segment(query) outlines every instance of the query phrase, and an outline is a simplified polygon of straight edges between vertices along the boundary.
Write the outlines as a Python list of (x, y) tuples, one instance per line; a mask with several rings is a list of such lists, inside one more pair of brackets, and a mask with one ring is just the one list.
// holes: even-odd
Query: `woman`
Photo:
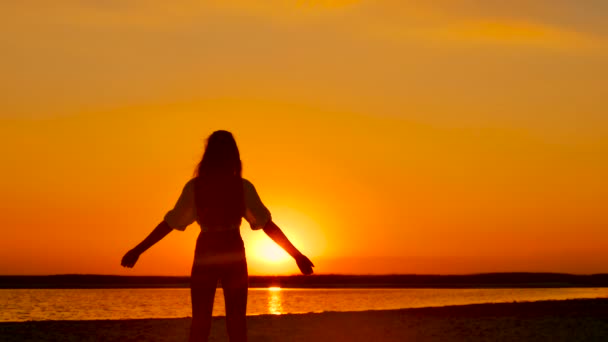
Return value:
[(224, 293), (227, 330), (230, 341), (246, 341), (246, 314), (248, 275), (244, 248), (239, 229), (242, 216), (246, 219), (253, 230), (263, 229), (266, 234), (292, 256), (303, 274), (312, 274), (314, 266), (311, 261), (293, 246), (281, 230), (271, 219), (270, 213), (261, 201), (253, 185), (241, 176), (241, 164), (239, 152), (235, 141), (231, 133), (226, 131), (215, 131), (208, 139), (204, 155), (195, 172), (195, 177), (186, 184), (174, 208), (166, 214), (163, 221), (137, 246), (124, 255), (121, 264), (126, 267), (133, 267), (141, 254), (164, 237), (174, 229), (182, 230), (195, 221), (201, 226), (201, 232), (197, 240), (191, 278), (192, 324), (190, 334), (190, 341), (207, 341), (210, 329), (213, 303), (218, 280), (220, 280)]

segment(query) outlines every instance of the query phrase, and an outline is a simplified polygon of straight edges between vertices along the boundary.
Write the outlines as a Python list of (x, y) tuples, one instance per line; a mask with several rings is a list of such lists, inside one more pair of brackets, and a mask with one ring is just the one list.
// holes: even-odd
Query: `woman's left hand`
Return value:
[(121, 264), (123, 267), (132, 268), (136, 263), (140, 255), (139, 251), (138, 253), (134, 248), (126, 253), (122, 259)]

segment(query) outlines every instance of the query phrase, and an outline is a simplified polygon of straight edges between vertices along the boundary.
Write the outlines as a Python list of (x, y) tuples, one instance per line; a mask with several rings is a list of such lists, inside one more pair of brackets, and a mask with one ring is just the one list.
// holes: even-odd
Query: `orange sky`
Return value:
[[(602, 2), (546, 1), (421, 1), (180, 1), (173, 4), (157, 1), (49, 2), (33, 0), (0, 5), (1, 26), (0, 83), (0, 217), (4, 227), (0, 244), (0, 274), (39, 274), (76, 273), (185, 275), (189, 272), (198, 226), (174, 233), (147, 252), (132, 271), (120, 268), (120, 257), (154, 228), (174, 203), (202, 154), (205, 138), (216, 129), (232, 130), (241, 150), (245, 177), (252, 181), (275, 219), (296, 245), (313, 259), (319, 273), (455, 273), (509, 271), (608, 272), (608, 177), (608, 6)], [(291, 261), (274, 255), (267, 237), (242, 225), (251, 274), (290, 274), (298, 271)]]

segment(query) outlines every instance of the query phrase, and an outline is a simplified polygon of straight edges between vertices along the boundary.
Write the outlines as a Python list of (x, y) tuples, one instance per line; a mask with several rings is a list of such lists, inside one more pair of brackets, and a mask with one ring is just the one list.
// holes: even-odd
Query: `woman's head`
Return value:
[(200, 223), (211, 229), (240, 224), (245, 209), (244, 204), (242, 177), (242, 168), (239, 151), (234, 138), (230, 132), (219, 130), (211, 134), (207, 140), (207, 144), (202, 159), (195, 172), (195, 200)]
[(203, 157), (196, 170), (196, 176), (201, 176), (210, 175), (216, 176), (223, 175), (227, 176), (236, 175), (241, 176), (241, 169), (242, 169), (239, 151), (234, 138), (229, 131), (219, 130), (212, 133), (207, 140), (206, 148)]

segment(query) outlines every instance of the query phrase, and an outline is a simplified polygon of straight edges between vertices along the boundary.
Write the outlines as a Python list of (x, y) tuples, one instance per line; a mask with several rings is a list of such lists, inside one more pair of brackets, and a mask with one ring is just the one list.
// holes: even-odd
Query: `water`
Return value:
[[(249, 290), (248, 307), (248, 315), (299, 313), (333, 311), (352, 311), (375, 310), (486, 303), (608, 297), (608, 288), (560, 288), (538, 289), (299, 289), (257, 288)], [(5, 289), (0, 291), (0, 321), (55, 320), (88, 320), (111, 319), (165, 318), (191, 317), (190, 289)], [(213, 314), (222, 317), (225, 313), (222, 289), (217, 289)]]

